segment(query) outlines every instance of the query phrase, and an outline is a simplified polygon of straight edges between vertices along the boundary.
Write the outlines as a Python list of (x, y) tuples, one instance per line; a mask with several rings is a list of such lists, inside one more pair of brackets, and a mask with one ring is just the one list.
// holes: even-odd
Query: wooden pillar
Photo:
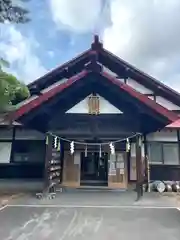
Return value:
[(49, 177), (48, 171), (49, 167), (49, 163), (51, 159), (52, 153), (52, 142), (53, 140), (51, 135), (47, 134), (46, 137), (46, 141), (45, 145), (46, 143), (45, 155), (45, 159), (44, 174), (44, 189), (47, 189), (49, 185), (50, 180)]
[(146, 192), (149, 188), (149, 169), (148, 154), (147, 143), (146, 134), (143, 135), (144, 139), (144, 154), (145, 160), (144, 158), (145, 164), (145, 172), (144, 177), (146, 185)]
[(12, 126), (12, 138), (11, 149), (10, 158), (10, 162), (14, 162), (14, 157), (15, 143), (16, 139), (15, 141), (16, 130), (16, 126)]
[(138, 201), (143, 195), (143, 182), (142, 165), (142, 142), (141, 137), (142, 136), (138, 135), (136, 137), (136, 174), (137, 178), (136, 183), (137, 199)]
[(60, 163), (61, 168), (60, 183), (64, 182), (63, 181), (63, 177), (64, 165), (64, 142), (62, 139), (60, 142), (60, 152), (61, 152), (60, 156), (60, 160), (61, 164)]
[(177, 135), (178, 145), (178, 149), (179, 161), (179, 165), (180, 163), (180, 130), (177, 130)]

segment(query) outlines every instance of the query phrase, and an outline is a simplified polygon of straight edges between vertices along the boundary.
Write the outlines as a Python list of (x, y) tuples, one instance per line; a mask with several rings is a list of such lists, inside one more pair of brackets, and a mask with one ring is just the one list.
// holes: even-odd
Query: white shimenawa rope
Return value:
[(143, 134), (139, 133), (136, 133), (132, 135), (125, 138), (116, 140), (114, 141), (99, 143), (88, 143), (72, 140), (64, 138), (58, 136), (53, 134), (54, 133), (48, 132), (46, 133), (54, 137), (55, 138), (59, 138), (57, 139), (61, 140), (71, 143), (73, 141), (75, 145), (76, 144), (79, 145), (92, 146), (96, 146), (109, 145), (110, 143), (114, 144), (120, 142), (127, 141), (125, 140), (130, 139)]

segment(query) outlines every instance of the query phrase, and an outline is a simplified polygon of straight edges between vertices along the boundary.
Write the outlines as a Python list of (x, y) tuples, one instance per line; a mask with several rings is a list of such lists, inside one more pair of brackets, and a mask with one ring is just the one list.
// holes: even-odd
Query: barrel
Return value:
[(172, 192), (172, 184), (170, 183), (165, 183), (165, 191), (168, 192)]
[(165, 183), (161, 181), (156, 181), (154, 182), (153, 183), (153, 190), (159, 192), (159, 193), (163, 193), (166, 189)]
[(176, 182), (172, 184), (172, 191), (175, 192), (180, 192), (180, 184)]

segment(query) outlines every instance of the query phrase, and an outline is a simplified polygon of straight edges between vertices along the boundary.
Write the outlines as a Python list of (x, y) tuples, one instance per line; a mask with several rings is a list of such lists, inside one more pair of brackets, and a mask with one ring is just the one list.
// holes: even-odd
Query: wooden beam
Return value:
[(178, 151), (179, 161), (179, 165), (180, 163), (180, 130), (177, 130), (177, 134), (178, 144)]
[(55, 129), (51, 129), (50, 131), (57, 135), (62, 136), (71, 137), (82, 138), (82, 137), (86, 139), (93, 139), (91, 138), (96, 137), (106, 139), (118, 139), (125, 138), (129, 137), (133, 135), (133, 133), (129, 131), (108, 131), (92, 132), (87, 130), (81, 131), (77, 130), (79, 129), (73, 131), (73, 129), (61, 130)]
[(12, 140), (11, 149), (10, 158), (10, 162), (13, 162), (14, 160), (14, 153), (15, 143), (16, 139), (15, 141), (16, 130), (16, 126), (13, 126), (12, 133)]
[(136, 137), (136, 174), (137, 178), (136, 183), (137, 199), (137, 202), (143, 195), (143, 185), (142, 168), (142, 152), (141, 154), (142, 148), (142, 142), (141, 137), (142, 136), (138, 135)]
[(49, 166), (52, 154), (52, 144), (53, 138), (52, 136), (47, 134), (46, 142), (45, 145), (46, 143), (45, 158), (44, 174), (44, 190), (48, 188), (50, 180), (49, 178), (48, 171)]
[(149, 190), (149, 185), (148, 187), (149, 183), (149, 179), (148, 181), (149, 177), (148, 174), (149, 176), (149, 169), (148, 156), (148, 152), (147, 141), (146, 134), (143, 135), (144, 139), (144, 156), (145, 160), (144, 158), (145, 164), (145, 174), (144, 178), (145, 176), (145, 181), (147, 185), (146, 191), (148, 188)]

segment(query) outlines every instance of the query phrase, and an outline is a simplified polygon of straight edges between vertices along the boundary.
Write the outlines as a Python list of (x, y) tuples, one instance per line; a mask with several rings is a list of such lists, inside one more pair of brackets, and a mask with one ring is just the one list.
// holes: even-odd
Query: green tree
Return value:
[(9, 111), (14, 109), (14, 105), (30, 96), (29, 91), (25, 84), (24, 84), (17, 80), (17, 78), (11, 74), (9, 74), (7, 73), (2, 70), (0, 70), (0, 112)]
[[(30, 20), (28, 16), (29, 15), (29, 11), (23, 7), (19, 4), (17, 4), (17, 1), (13, 0), (0, 0), (0, 23), (5, 23), (3, 22), (7, 21), (15, 23), (25, 23), (29, 21)], [(26, 2), (28, 0), (19, 0), (22, 2)]]
[[(4, 59), (0, 57), (0, 112), (3, 112), (9, 110), (14, 109), (13, 106), (14, 105), (23, 100), (29, 97), (29, 91), (25, 84), (24, 84), (17, 80), (17, 78), (11, 74), (7, 73), (3, 71), (3, 67), (7, 68), (9, 67), (9, 63)], [(13, 0), (0, 0), (0, 23), (5, 23), (6, 21), (12, 23), (25, 23), (29, 21), (30, 20), (28, 16), (29, 14), (28, 10), (27, 10), (18, 4), (17, 5), (17, 1)], [(19, 0), (22, 2), (29, 1), (27, 0)]]

